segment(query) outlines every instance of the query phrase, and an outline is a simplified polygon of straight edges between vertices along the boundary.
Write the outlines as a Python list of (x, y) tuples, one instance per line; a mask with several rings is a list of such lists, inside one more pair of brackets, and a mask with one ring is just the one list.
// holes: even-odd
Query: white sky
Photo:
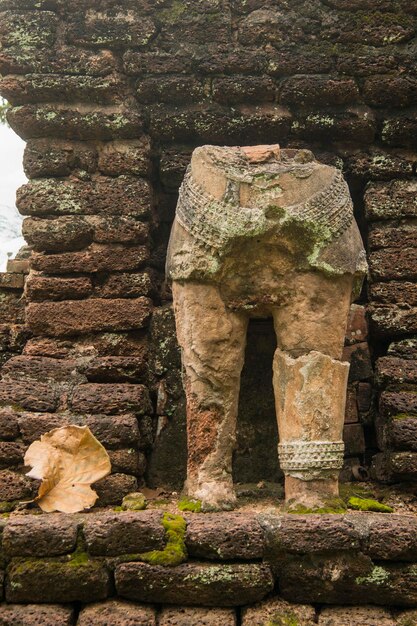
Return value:
[(16, 189), (27, 181), (23, 171), (22, 161), (25, 142), (18, 137), (12, 129), (0, 123), (0, 205), (7, 205), (14, 206), (15, 202)]

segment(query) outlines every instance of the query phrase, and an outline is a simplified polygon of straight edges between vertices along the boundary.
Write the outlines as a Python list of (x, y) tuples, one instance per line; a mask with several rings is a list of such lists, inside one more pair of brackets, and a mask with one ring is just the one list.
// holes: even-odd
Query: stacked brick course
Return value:
[(341, 623), (398, 626), (415, 623), (417, 596), (415, 562), (417, 557), (416, 522), (412, 517), (377, 515), (284, 516), (233, 513), (189, 515), (184, 526), (184, 553), (181, 562), (169, 567), (145, 562), (149, 549), (162, 556), (167, 539), (162, 526), (162, 512), (146, 511), (72, 516), (57, 514), (46, 516), (17, 515), (2, 527), (3, 562), (5, 569), (5, 604), (0, 604), (0, 624), (21, 624), (24, 607), (24, 623), (74, 624), (78, 614), (77, 626), (133, 623), (147, 626), (236, 624), (238, 616), (244, 626), (290, 622), (290, 618), (305, 626)]
[[(0, 385), (1, 420), (13, 426), (2, 436), (4, 453), (0, 500), (19, 500), (32, 488), (19, 474), (24, 447), (48, 429), (68, 423), (88, 424), (110, 451), (114, 473), (99, 486), (102, 503), (117, 502), (147, 476), (150, 484), (182, 485), (184, 461), (184, 416), (179, 363), (167, 288), (162, 285), (164, 258), (177, 191), (192, 149), (201, 143), (242, 144), (268, 142), (313, 149), (318, 158), (341, 166), (351, 187), (357, 217), (370, 251), (370, 339), (360, 308), (352, 308), (354, 335), (348, 328), (346, 355), (352, 362), (345, 435), (350, 465), (361, 463), (374, 452), (371, 355), (381, 358), (378, 366), (383, 393), (380, 400), (378, 477), (385, 480), (412, 479), (416, 477), (413, 360), (416, 344), (397, 342), (416, 333), (415, 294), (415, 196), (416, 65), (414, 49), (417, 24), (417, 7), (410, 1), (383, 2), (231, 0), (111, 0), (67, 2), (63, 0), (0, 0), (0, 93), (10, 101), (9, 124), (27, 141), (24, 163), (30, 182), (18, 191), (18, 209), (25, 215), (24, 234), (33, 251), (25, 289), (27, 342), (20, 357), (21, 345), (6, 352)], [(266, 366), (263, 380), (249, 374), (245, 384), (247, 396), (258, 393), (260, 383), (267, 390), (260, 410), (252, 403), (242, 403), (242, 425), (234, 469), (245, 479), (259, 480), (263, 459), (275, 456), (275, 435), (270, 424), (273, 407)], [(279, 477), (277, 465), (268, 462), (267, 478)], [(249, 477), (247, 458), (253, 456), (253, 474)], [(399, 371), (398, 358), (408, 372), (406, 379)], [(2, 305), (17, 296), (11, 290)], [(369, 455), (365, 457), (364, 426)]]

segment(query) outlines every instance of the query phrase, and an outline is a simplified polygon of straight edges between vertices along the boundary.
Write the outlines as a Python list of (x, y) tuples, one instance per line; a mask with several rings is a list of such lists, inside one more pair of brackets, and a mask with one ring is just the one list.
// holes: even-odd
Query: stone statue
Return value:
[(227, 147), (203, 146), (195, 150), (181, 188), (168, 250), (167, 275), (171, 278), (178, 340), (182, 351), (187, 408), (188, 460), (186, 489), (189, 496), (201, 500), (205, 510), (232, 508), (235, 502), (232, 474), (232, 456), (235, 440), (240, 378), (244, 357), (248, 320), (252, 317), (273, 317), (278, 346), (273, 363), (273, 379), (279, 436), (278, 454), (281, 467), (285, 474), (286, 502), (315, 508), (326, 504), (330, 498), (338, 495), (338, 474), (343, 461), (342, 431), (349, 364), (341, 361), (346, 325), (352, 294), (358, 292), (367, 266), (362, 241), (353, 216), (352, 203), (347, 185), (338, 169), (318, 162), (310, 151), (285, 149), (271, 146)]

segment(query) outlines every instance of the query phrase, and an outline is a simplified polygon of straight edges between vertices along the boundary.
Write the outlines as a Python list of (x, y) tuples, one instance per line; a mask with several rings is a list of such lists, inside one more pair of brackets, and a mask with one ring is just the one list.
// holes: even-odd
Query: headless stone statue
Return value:
[(248, 320), (252, 317), (273, 317), (278, 346), (273, 361), (273, 380), (279, 435), (278, 456), (285, 478), (286, 502), (312, 507), (327, 505), (329, 498), (338, 496), (338, 475), (343, 462), (343, 422), (349, 364), (341, 361), (347, 319), (352, 296), (359, 290), (366, 267), (365, 252), (353, 214), (349, 190), (339, 169), (319, 163), (307, 150), (282, 150), (274, 146), (228, 147), (204, 146), (195, 150), (181, 188), (168, 251), (167, 276), (171, 278), (178, 340), (182, 350), (187, 409), (188, 460), (186, 489), (189, 496), (201, 500), (205, 509), (231, 509), (235, 501), (232, 477), (232, 455), (235, 443), (240, 378), (244, 357)]

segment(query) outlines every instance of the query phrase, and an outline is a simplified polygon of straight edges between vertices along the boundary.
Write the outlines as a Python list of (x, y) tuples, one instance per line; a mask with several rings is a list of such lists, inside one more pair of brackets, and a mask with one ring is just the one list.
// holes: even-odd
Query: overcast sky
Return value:
[(0, 205), (9, 205), (13, 206), (15, 202), (15, 196), (17, 188), (27, 181), (23, 171), (22, 161), (25, 142), (18, 137), (12, 129), (0, 123)]

